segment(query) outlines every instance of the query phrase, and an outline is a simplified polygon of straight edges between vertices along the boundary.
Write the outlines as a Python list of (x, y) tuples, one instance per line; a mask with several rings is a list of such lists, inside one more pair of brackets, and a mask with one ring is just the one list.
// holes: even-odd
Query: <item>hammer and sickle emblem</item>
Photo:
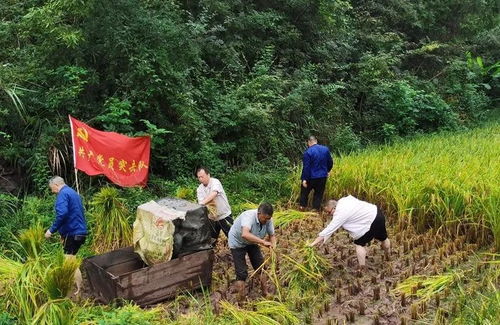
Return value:
[(77, 130), (77, 136), (86, 142), (88, 142), (88, 137), (89, 139), (88, 131), (84, 128), (80, 128), (80, 126)]

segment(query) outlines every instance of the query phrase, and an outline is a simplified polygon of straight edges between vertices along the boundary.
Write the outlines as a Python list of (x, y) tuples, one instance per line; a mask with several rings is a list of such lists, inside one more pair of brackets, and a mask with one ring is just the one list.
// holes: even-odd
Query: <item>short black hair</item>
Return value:
[(258, 208), (258, 213), (261, 214), (262, 214), (273, 217), (272, 216), (273, 214), (273, 207), (270, 203), (266, 202), (262, 203), (261, 203)]
[(210, 172), (208, 168), (204, 166), (200, 166), (196, 168), (195, 173), (195, 177), (197, 177), (198, 172), (202, 170), (205, 171), (206, 174), (210, 174)]

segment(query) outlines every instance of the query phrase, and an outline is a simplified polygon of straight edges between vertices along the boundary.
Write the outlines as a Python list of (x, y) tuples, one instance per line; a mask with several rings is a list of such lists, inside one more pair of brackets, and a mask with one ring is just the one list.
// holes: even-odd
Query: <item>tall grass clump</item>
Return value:
[(122, 247), (131, 245), (132, 237), (132, 229), (129, 220), (130, 213), (127, 209), (123, 198), (120, 197), (120, 193), (116, 188), (110, 187), (104, 187), (94, 196), (91, 202), (91, 211), (92, 221), (94, 225), (94, 238), (92, 246), (97, 253), (101, 253)]
[(471, 240), (484, 244), (493, 236), (496, 250), (500, 250), (500, 161), (500, 124), (496, 123), (465, 132), (457, 133), (445, 133), (422, 137), (414, 140), (369, 149), (361, 153), (345, 156), (337, 159), (326, 189), (326, 198), (338, 198), (350, 194), (362, 199), (378, 204), (390, 215), (389, 222), (401, 229), (411, 225), (421, 232), (428, 228), (445, 226), (450, 232), (459, 229), (469, 235)]

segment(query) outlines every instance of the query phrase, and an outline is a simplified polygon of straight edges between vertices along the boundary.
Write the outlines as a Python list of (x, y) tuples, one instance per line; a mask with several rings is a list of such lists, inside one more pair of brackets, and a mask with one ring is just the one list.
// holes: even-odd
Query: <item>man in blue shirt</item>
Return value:
[(333, 161), (329, 149), (325, 146), (318, 144), (315, 136), (310, 136), (307, 141), (308, 149), (304, 152), (303, 159), (303, 168), (301, 178), (302, 182), (301, 184), (300, 203), (301, 209), (305, 209), (307, 206), (308, 198), (311, 190), (314, 190), (313, 199), (313, 204), (312, 202), (313, 209), (320, 210), (321, 203), (325, 188), (328, 175), (333, 166)]

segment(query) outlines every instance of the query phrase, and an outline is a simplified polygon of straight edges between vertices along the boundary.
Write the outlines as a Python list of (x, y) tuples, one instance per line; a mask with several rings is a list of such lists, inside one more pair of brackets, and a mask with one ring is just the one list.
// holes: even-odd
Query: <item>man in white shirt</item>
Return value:
[(366, 268), (365, 262), (366, 258), (366, 250), (365, 246), (374, 238), (381, 241), (381, 246), (388, 258), (390, 251), (390, 242), (388, 238), (385, 223), (385, 217), (382, 211), (375, 205), (358, 199), (350, 195), (337, 200), (330, 200), (324, 209), (327, 213), (332, 214), (332, 220), (328, 226), (322, 231), (311, 245), (312, 246), (325, 243), (338, 228), (342, 227), (347, 231), (354, 240), (356, 248), (357, 258), (361, 269)]
[(231, 214), (231, 209), (225, 192), (220, 181), (218, 179), (210, 177), (210, 173), (206, 167), (199, 167), (196, 172), (196, 175), (200, 183), (197, 189), (197, 199), (199, 204), (206, 205), (209, 209), (209, 217), (212, 230), (212, 238), (217, 240), (221, 229), (227, 237), (233, 221)]

